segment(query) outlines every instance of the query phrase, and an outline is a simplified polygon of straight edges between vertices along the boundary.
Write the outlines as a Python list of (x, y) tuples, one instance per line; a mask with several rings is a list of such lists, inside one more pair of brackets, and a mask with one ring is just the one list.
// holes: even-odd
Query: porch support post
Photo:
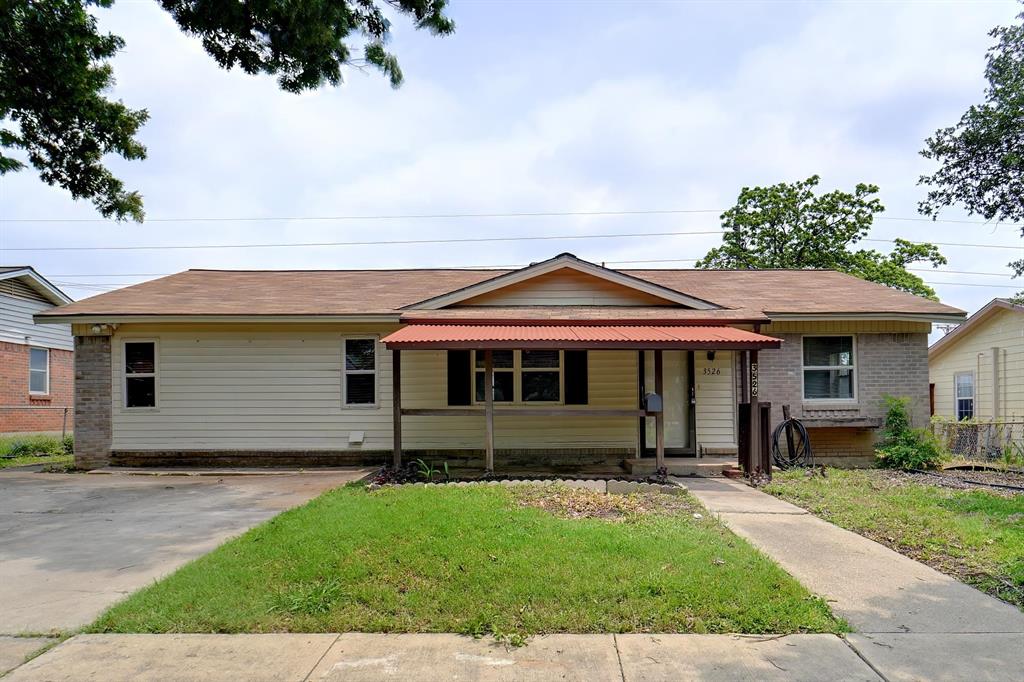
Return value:
[(489, 474), (494, 472), (494, 417), (493, 394), (493, 351), (488, 349), (484, 351), (485, 366), (484, 381), (485, 415), (485, 472)]
[(659, 349), (654, 351), (655, 392), (661, 397), (662, 403), (662, 409), (656, 413), (655, 417), (656, 433), (656, 465), (658, 469), (664, 468), (665, 464), (664, 409), (665, 402), (663, 392), (664, 380), (663, 351)]
[(392, 354), (392, 378), (393, 426), (393, 465), (396, 469), (402, 467), (402, 430), (401, 421), (402, 417), (401, 398), (401, 353), (400, 349), (393, 349)]
[(760, 469), (762, 474), (770, 474), (770, 472), (762, 470), (761, 452), (762, 448), (761, 439), (760, 412), (759, 403), (758, 350), (751, 350), (749, 354), (749, 380), (750, 402), (750, 449), (749, 458), (750, 466), (749, 473), (753, 473)]
[[(645, 409), (645, 400), (644, 396), (646, 388), (645, 383), (646, 372), (645, 365), (645, 351), (640, 349), (637, 353), (637, 361), (638, 373), (637, 380), (638, 402), (638, 408), (642, 410)], [(639, 416), (638, 421), (637, 446), (637, 458), (645, 457), (647, 446), (646, 440), (647, 431), (646, 426), (647, 424), (645, 416)]]

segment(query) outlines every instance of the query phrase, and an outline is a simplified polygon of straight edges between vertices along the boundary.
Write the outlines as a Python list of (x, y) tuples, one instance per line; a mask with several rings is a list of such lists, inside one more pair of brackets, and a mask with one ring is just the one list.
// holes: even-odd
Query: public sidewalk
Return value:
[(351, 634), (173, 635), (79, 635), (13, 671), (3, 682), (54, 681), (211, 682), (225, 680), (311, 682), (366, 682), (382, 680), (437, 680), (603, 682), (654, 680), (753, 680), (769, 682), (874, 681), (880, 679), (841, 638), (831, 635), (794, 635), (783, 638), (717, 635), (551, 635), (532, 638), (527, 646), (514, 649), (489, 640), (446, 634)]
[(846, 619), (856, 633), (847, 636), (847, 642), (887, 680), (1024, 680), (1024, 612), (864, 537), (828, 523), (795, 506), (737, 482), (718, 479), (684, 479), (679, 481), (725, 524), (777, 562), (807, 588), (828, 600), (835, 614)]

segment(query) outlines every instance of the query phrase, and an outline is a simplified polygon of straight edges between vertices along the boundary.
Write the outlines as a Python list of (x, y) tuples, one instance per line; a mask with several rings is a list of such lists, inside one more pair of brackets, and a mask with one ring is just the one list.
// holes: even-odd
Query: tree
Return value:
[(934, 245), (896, 239), (894, 249), (888, 254), (862, 249), (851, 252), (850, 248), (869, 234), (874, 216), (884, 210), (874, 185), (858, 184), (852, 193), (836, 191), (818, 195), (814, 191), (820, 180), (816, 174), (806, 180), (764, 187), (742, 188), (735, 206), (722, 213), (721, 220), (725, 231), (722, 245), (711, 249), (697, 264), (697, 268), (748, 269), (784, 268), (789, 269), (834, 269), (918, 295), (935, 299), (935, 293), (921, 278), (909, 272), (906, 267), (917, 262), (929, 262), (935, 267), (947, 262)]
[[(926, 141), (921, 156), (939, 162), (939, 169), (931, 175), (921, 176), (919, 183), (932, 187), (919, 205), (920, 213), (935, 218), (943, 208), (961, 203), (970, 214), (983, 216), (987, 220), (1024, 221), (1024, 24), (994, 28), (989, 34), (998, 41), (987, 53), (985, 76), (988, 82), (983, 104), (970, 106), (956, 125), (940, 129)], [(1018, 18), (1024, 20), (1024, 12)]]
[[(127, 189), (103, 164), (103, 156), (114, 153), (128, 160), (145, 159), (147, 149), (134, 137), (149, 117), (145, 109), (131, 109), (104, 96), (114, 81), (109, 61), (125, 44), (119, 36), (99, 33), (92, 7), (110, 7), (114, 0), (0, 0), (0, 137), (0, 175), (24, 169), (27, 163), (9, 154), (17, 149), (47, 183), (67, 189), (74, 198), (90, 199), (102, 216), (140, 221), (144, 218), (141, 194)], [(392, 86), (399, 87), (404, 79), (396, 57), (385, 48), (392, 27), (383, 7), (412, 18), (415, 26), (441, 36), (452, 32), (455, 24), (443, 14), (447, 0), (192, 0), (159, 0), (183, 31), (200, 39), (204, 48), (222, 68), (274, 75), (283, 90), (296, 93), (340, 82), (343, 65), (375, 67), (388, 77)], [(356, 58), (348, 44), (354, 36), (362, 41), (362, 58)]]

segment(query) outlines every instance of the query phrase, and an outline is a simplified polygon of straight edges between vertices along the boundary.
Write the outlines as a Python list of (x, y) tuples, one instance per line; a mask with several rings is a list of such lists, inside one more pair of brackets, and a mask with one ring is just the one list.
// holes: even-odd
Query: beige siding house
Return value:
[(105, 294), (38, 315), (38, 322), (72, 323), (77, 353), (76, 457), (82, 466), (150, 463), (163, 465), (380, 463), (416, 457), (471, 460), (494, 470), (530, 462), (553, 466), (651, 466), (681, 457), (737, 456), (744, 431), (761, 434), (764, 426), (739, 421), (739, 404), (771, 402), (769, 427), (778, 421), (784, 403), (811, 428), (812, 442), (822, 456), (852, 462), (870, 455), (884, 392), (910, 396), (918, 419), (928, 419), (927, 336), (934, 321), (962, 321), (962, 311), (832, 271), (611, 270), (564, 254), (520, 270), (190, 271)]
[(929, 350), (929, 375), (932, 386), (933, 410), (935, 415), (958, 420), (966, 419), (1024, 421), (1024, 306), (1015, 305), (1004, 299), (995, 299), (974, 314), (964, 323), (937, 341)]

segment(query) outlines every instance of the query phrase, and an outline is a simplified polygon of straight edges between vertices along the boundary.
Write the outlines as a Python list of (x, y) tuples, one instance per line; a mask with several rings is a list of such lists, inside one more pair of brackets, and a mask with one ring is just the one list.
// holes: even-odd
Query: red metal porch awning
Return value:
[(530, 348), (553, 349), (652, 349), (675, 350), (746, 350), (780, 348), (780, 339), (741, 329), (724, 326), (569, 325), (450, 325), (414, 324), (404, 327), (381, 340), (389, 349), (519, 349)]

